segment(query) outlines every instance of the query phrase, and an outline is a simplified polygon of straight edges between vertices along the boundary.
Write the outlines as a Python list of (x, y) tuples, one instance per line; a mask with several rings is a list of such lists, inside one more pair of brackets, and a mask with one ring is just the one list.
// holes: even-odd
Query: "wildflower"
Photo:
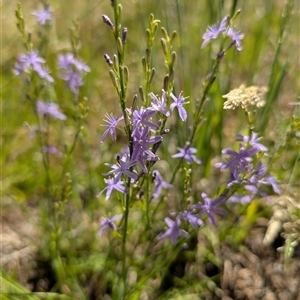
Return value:
[(242, 141), (246, 143), (249, 143), (251, 146), (256, 148), (260, 151), (267, 151), (268, 149), (267, 147), (263, 145), (258, 142), (259, 140), (258, 135), (259, 134), (252, 132), (251, 137), (245, 136), (241, 134), (238, 134), (236, 138), (237, 141)]
[(106, 184), (107, 182), (107, 187), (106, 187), (96, 196), (99, 197), (106, 189), (106, 195), (105, 199), (106, 201), (110, 198), (111, 194), (114, 189), (122, 193), (128, 193), (128, 190), (122, 185), (125, 184), (121, 181), (115, 182), (115, 180), (113, 179), (105, 179)]
[(147, 119), (150, 118), (157, 112), (143, 107), (142, 107), (138, 110), (134, 110), (133, 115), (132, 113), (133, 125), (134, 130), (139, 128), (142, 124), (143, 125), (156, 129), (158, 126), (150, 120)]
[(204, 200), (204, 204), (198, 204), (192, 205), (192, 208), (195, 209), (199, 209), (200, 211), (200, 215), (207, 214), (208, 218), (211, 223), (211, 224), (215, 225), (215, 221), (214, 214), (226, 214), (226, 211), (223, 209), (216, 207), (225, 201), (225, 197), (223, 196), (218, 197), (218, 198), (213, 201), (208, 197), (206, 193), (202, 193), (201, 195)]
[(59, 108), (57, 104), (52, 102), (48, 103), (38, 100), (36, 106), (37, 104), (37, 111), (40, 116), (43, 117), (47, 114), (48, 114), (54, 117), (55, 118), (62, 120), (66, 120), (66, 115), (65, 115), (59, 111)]
[(212, 39), (216, 39), (220, 33), (224, 33), (226, 31), (227, 25), (229, 18), (228, 16), (225, 16), (220, 23), (210, 27), (207, 30), (204, 34), (203, 37), (204, 40), (201, 46), (201, 48), (204, 48)]
[(41, 149), (42, 152), (47, 153), (54, 154), (59, 157), (61, 157), (64, 155), (54, 146), (43, 146)]
[(149, 95), (152, 100), (151, 105), (153, 110), (158, 111), (156, 112), (160, 112), (163, 114), (168, 117), (170, 116), (170, 110), (169, 112), (166, 108), (166, 94), (164, 90), (163, 89), (161, 99), (160, 99), (153, 94), (155, 93), (150, 93)]
[(103, 143), (108, 134), (110, 134), (113, 141), (115, 142), (116, 140), (116, 127), (119, 121), (123, 120), (125, 118), (122, 116), (116, 119), (112, 114), (105, 114), (106, 120), (104, 119), (105, 122), (109, 124), (107, 125), (102, 125), (100, 126), (105, 126), (109, 128), (103, 133), (103, 134), (101, 138), (101, 143)]
[(166, 216), (165, 221), (166, 222), (169, 228), (157, 238), (160, 240), (167, 238), (170, 238), (173, 245), (174, 244), (175, 244), (178, 238), (178, 237), (182, 236), (185, 237), (189, 237), (189, 233), (179, 227), (181, 223), (180, 218), (180, 216), (177, 216), (175, 221), (174, 221)]
[(194, 155), (197, 151), (197, 149), (193, 147), (190, 147), (190, 142), (186, 142), (186, 143), (184, 148), (177, 147), (177, 148), (179, 151), (179, 153), (172, 155), (172, 158), (183, 158), (188, 162), (186, 163), (190, 164), (194, 161), (195, 163), (199, 164), (202, 162)]
[(83, 77), (85, 73), (90, 72), (90, 68), (82, 61), (74, 57), (75, 56), (71, 53), (66, 53), (68, 54), (58, 56), (58, 61), (59, 67), (61, 70), (60, 78), (66, 81), (68, 87), (73, 93), (77, 95), (79, 92), (79, 86), (83, 86), (84, 82), (83, 81)]
[(254, 86), (246, 87), (242, 84), (240, 87), (231, 91), (227, 94), (222, 96), (222, 97), (227, 99), (225, 103), (224, 104), (224, 109), (230, 109), (235, 110), (238, 106), (247, 111), (251, 110), (256, 107), (261, 107), (265, 105), (265, 101), (264, 98), (265, 94), (267, 91), (267, 87), (262, 87)]
[(231, 156), (231, 159), (228, 160), (227, 163), (219, 163), (215, 164), (215, 167), (220, 168), (221, 171), (224, 171), (225, 169), (229, 168), (231, 173), (233, 173), (237, 171), (243, 172), (246, 168), (251, 171), (252, 167), (252, 166), (249, 160), (249, 159), (259, 151), (257, 148), (253, 147), (249, 149), (246, 149), (240, 145), (239, 153), (230, 149), (224, 149), (223, 148), (222, 153)]
[(149, 162), (152, 162), (152, 165), (159, 159), (158, 156), (156, 156), (153, 152), (154, 156), (150, 156), (146, 153), (144, 153), (137, 156), (136, 160), (140, 165), (144, 173), (148, 173), (148, 170), (146, 164), (147, 160)]
[(47, 7), (47, 8), (43, 10), (33, 11), (32, 12), (33, 15), (37, 16), (37, 22), (42, 25), (43, 25), (47, 22), (45, 21), (50, 21), (52, 20), (52, 16), (53, 10), (49, 7)]
[(79, 87), (84, 85), (82, 74), (80, 72), (74, 71), (70, 71), (65, 74), (61, 74), (60, 77), (60, 78), (66, 81), (67, 85), (67, 86), (73, 93), (77, 95), (79, 92)]
[(173, 188), (173, 185), (170, 184), (164, 181), (159, 171), (156, 170), (152, 172), (155, 184), (155, 190), (152, 196), (152, 198), (157, 198), (161, 195), (162, 189), (162, 188), (169, 189)]
[(38, 73), (41, 78), (45, 78), (46, 80), (50, 82), (54, 82), (54, 80), (49, 74), (48, 70), (47, 70), (42, 66), (46, 61), (42, 58), (38, 56), (38, 51), (32, 51), (31, 53), (20, 55), (14, 68), (13, 71), (17, 76), (21, 75), (23, 72), (27, 72), (31, 69)]
[(185, 102), (183, 101), (187, 98), (183, 98), (180, 94), (178, 97), (176, 97), (171, 93), (170, 95), (174, 101), (170, 106), (170, 111), (173, 112), (173, 110), (176, 106), (177, 107), (179, 115), (182, 121), (186, 121), (187, 117), (187, 113), (183, 106), (183, 105), (188, 103), (190, 102)]
[(230, 37), (232, 41), (232, 45), (235, 45), (238, 51), (241, 51), (242, 49), (241, 40), (243, 39), (244, 35), (238, 31), (231, 27), (230, 26), (227, 32), (227, 36), (229, 36)]
[(156, 156), (149, 148), (150, 145), (155, 144), (162, 141), (162, 137), (160, 136), (148, 136), (150, 129), (149, 127), (145, 127), (138, 130), (134, 130), (132, 135), (133, 139), (133, 147), (132, 160), (138, 160), (138, 158), (144, 154), (145, 154), (152, 158), (155, 158)]
[(246, 195), (240, 196), (235, 195), (231, 196), (227, 201), (229, 202), (236, 203), (246, 204), (250, 203), (253, 199), (250, 195)]
[(182, 215), (182, 219), (188, 221), (195, 230), (196, 230), (201, 226), (203, 225), (203, 221), (197, 216), (192, 213), (193, 212), (188, 211), (184, 211)]
[(105, 231), (110, 228), (114, 230), (117, 230), (117, 225), (114, 223), (122, 217), (122, 215), (116, 215), (109, 218), (106, 218), (102, 217), (100, 223), (101, 227), (98, 232), (98, 235), (101, 236), (102, 236)]
[(103, 173), (104, 176), (111, 175), (109, 174), (114, 174), (114, 178), (115, 182), (118, 182), (123, 174), (129, 177), (134, 180), (138, 179), (137, 178), (137, 175), (133, 172), (129, 170), (129, 169), (137, 163), (136, 161), (127, 161), (128, 156), (127, 154), (123, 154), (122, 157), (118, 157), (117, 159), (118, 163), (117, 164), (113, 164), (105, 163), (105, 165), (111, 168), (112, 168), (112, 170), (106, 173)]

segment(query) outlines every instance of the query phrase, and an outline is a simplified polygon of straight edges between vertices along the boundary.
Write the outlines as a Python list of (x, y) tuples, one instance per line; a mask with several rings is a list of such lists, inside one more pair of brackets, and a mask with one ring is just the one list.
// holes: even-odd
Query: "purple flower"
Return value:
[(60, 157), (63, 155), (55, 146), (43, 146), (42, 148), (42, 152), (47, 153), (55, 154), (56, 155)]
[(47, 22), (45, 21), (50, 21), (52, 20), (52, 16), (53, 10), (49, 7), (48, 7), (44, 10), (32, 11), (32, 14), (36, 16), (37, 16), (37, 22), (42, 25), (43, 25)]
[(203, 221), (197, 216), (192, 213), (193, 212), (188, 211), (184, 211), (182, 215), (182, 219), (188, 221), (195, 230), (196, 230), (201, 226), (203, 225)]
[(109, 128), (103, 133), (103, 134), (100, 141), (101, 141), (102, 144), (109, 133), (110, 134), (113, 141), (115, 142), (116, 140), (116, 127), (119, 121), (124, 119), (124, 117), (122, 116), (116, 119), (112, 114), (105, 114), (106, 120), (104, 119), (105, 122), (109, 124), (107, 125), (102, 125), (100, 126), (105, 126)]
[(158, 125), (147, 119), (150, 118), (156, 113), (156, 111), (142, 107), (138, 110), (135, 110), (132, 115), (133, 125), (133, 131), (137, 130), (139, 129), (142, 124), (151, 128), (157, 129)]
[(221, 196), (216, 199), (213, 201), (208, 197), (206, 193), (202, 193), (201, 195), (204, 200), (204, 204), (198, 204), (192, 205), (192, 209), (199, 209), (200, 211), (200, 215), (207, 214), (208, 217), (211, 224), (215, 225), (214, 213), (215, 214), (226, 214), (226, 211), (223, 209), (216, 207), (225, 201), (226, 200), (224, 196)]
[(124, 174), (134, 180), (138, 179), (136, 173), (133, 172), (129, 170), (129, 169), (137, 163), (136, 161), (127, 161), (128, 156), (129, 155), (125, 154), (120, 158), (119, 156), (117, 159), (118, 163), (117, 164), (113, 164), (105, 163), (105, 165), (111, 168), (112, 168), (112, 170), (106, 173), (103, 173), (104, 176), (114, 174), (114, 178), (115, 182), (118, 182), (123, 174)]
[(240, 145), (240, 148), (239, 153), (229, 149), (223, 149), (221, 153), (226, 154), (232, 157), (232, 158), (227, 161), (227, 163), (219, 163), (215, 164), (215, 167), (220, 168), (221, 171), (223, 171), (228, 168), (229, 168), (231, 173), (235, 173), (235, 171), (238, 171), (243, 172), (246, 168), (251, 171), (252, 167), (252, 166), (249, 159), (259, 151), (257, 148), (253, 147), (249, 149), (246, 150), (245, 148)]
[(98, 235), (101, 236), (102, 236), (105, 231), (110, 228), (114, 230), (117, 230), (117, 225), (114, 223), (122, 217), (122, 215), (116, 215), (110, 218), (106, 218), (102, 217), (100, 223), (101, 228), (100, 229), (98, 232)]
[(66, 53), (68, 54), (58, 56), (58, 62), (59, 66), (62, 71), (61, 75), (60, 73), (60, 78), (66, 81), (68, 87), (73, 93), (77, 95), (79, 92), (79, 87), (84, 85), (83, 79), (84, 73), (89, 72), (90, 72), (90, 69), (85, 63), (78, 59), (74, 57), (75, 56), (71, 53)]
[(149, 146), (157, 143), (162, 141), (162, 137), (160, 136), (148, 136), (150, 130), (149, 126), (144, 128), (140, 128), (139, 130), (135, 130), (132, 135), (133, 139), (133, 147), (132, 160), (138, 160), (140, 156), (142, 156), (145, 154), (149, 156), (151, 158), (156, 158), (156, 156), (149, 148)]
[(182, 96), (180, 95), (177, 97), (176, 97), (171, 93), (170, 95), (174, 101), (170, 106), (170, 111), (173, 112), (174, 108), (177, 107), (179, 115), (182, 121), (186, 121), (187, 117), (187, 113), (185, 109), (184, 110), (183, 105), (188, 103), (190, 102), (185, 102), (183, 101), (187, 98), (180, 97)]
[(170, 238), (173, 245), (174, 244), (175, 244), (179, 236), (188, 237), (189, 237), (189, 233), (179, 227), (181, 223), (180, 218), (180, 216), (177, 216), (175, 221), (167, 217), (165, 218), (165, 222), (166, 222), (169, 228), (163, 233), (158, 236), (158, 239), (161, 240), (166, 238)]
[(72, 68), (73, 63), (74, 61), (74, 57), (73, 53), (68, 53), (64, 55), (61, 55), (63, 54), (58, 55), (58, 62), (59, 68), (60, 68), (67, 71)]
[(122, 185), (125, 184), (121, 181), (115, 182), (115, 180), (113, 179), (105, 179), (106, 184), (107, 182), (107, 187), (106, 187), (96, 196), (99, 197), (106, 189), (106, 195), (105, 199), (106, 201), (110, 198), (111, 194), (114, 189), (122, 193), (128, 193), (128, 190)]
[(237, 203), (246, 204), (250, 203), (253, 199), (250, 195), (247, 195), (239, 196), (234, 195), (232, 196), (228, 199), (228, 202)]
[(60, 54), (58, 57), (58, 59), (59, 67), (63, 70), (68, 71), (72, 69), (72, 65), (73, 66), (80, 72), (90, 72), (90, 68), (82, 61), (76, 58), (75, 58), (73, 53), (68, 53), (64, 55)]
[(193, 147), (190, 147), (190, 142), (186, 142), (185, 147), (183, 148), (177, 147), (177, 148), (179, 151), (179, 153), (172, 155), (172, 158), (183, 158), (188, 162), (186, 163), (191, 164), (193, 161), (197, 163), (198, 164), (200, 164), (202, 162), (194, 155), (197, 151), (197, 149)]
[(240, 51), (242, 50), (241, 40), (243, 39), (244, 35), (238, 31), (231, 27), (230, 26), (227, 32), (227, 36), (229, 36), (231, 38), (233, 46), (234, 45), (236, 45), (237, 50)]
[(210, 27), (207, 30), (204, 34), (203, 37), (204, 40), (201, 46), (201, 48), (204, 48), (212, 39), (216, 39), (220, 33), (224, 33), (226, 31), (227, 25), (229, 18), (228, 16), (225, 16), (220, 23)]
[(155, 93), (150, 93), (149, 95), (152, 100), (151, 105), (153, 110), (161, 113), (168, 117), (170, 116), (170, 110), (169, 112), (166, 108), (166, 94), (164, 90), (163, 89), (161, 99), (160, 99), (153, 94)]
[(159, 171), (156, 170), (152, 172), (155, 184), (155, 190), (151, 198), (157, 198), (161, 195), (162, 189), (162, 188), (169, 189), (173, 188), (173, 185), (170, 184), (164, 181)]
[(246, 143), (248, 143), (253, 147), (257, 148), (260, 151), (267, 151), (268, 149), (267, 147), (259, 143), (259, 141), (258, 134), (253, 132), (252, 131), (251, 138), (250, 138), (247, 136), (241, 135), (243, 134), (238, 134), (236, 138), (237, 141), (242, 141)]
[(48, 114), (58, 119), (62, 120), (66, 120), (67, 117), (59, 111), (59, 108), (57, 104), (52, 102), (48, 103), (38, 100), (36, 106), (37, 104), (37, 111), (40, 116), (43, 117), (47, 114)]
[(153, 163), (157, 161), (159, 158), (154, 153), (154, 156), (150, 156), (146, 153), (143, 153), (138, 156), (136, 160), (137, 160), (137, 161), (140, 165), (144, 173), (148, 173), (148, 168), (147, 170), (146, 162), (149, 161)]
[(54, 80), (49, 74), (48, 70), (47, 70), (40, 64), (44, 64), (46, 61), (42, 58), (38, 56), (38, 51), (33, 51), (33, 52), (26, 54), (20, 55), (17, 61), (13, 70), (14, 73), (18, 76), (25, 72), (29, 71), (31, 69), (38, 73), (41, 78), (45, 78), (46, 80), (50, 82), (54, 82)]
[(268, 176), (263, 179), (265, 180), (261, 180), (260, 183), (267, 184), (271, 185), (274, 192), (278, 194), (282, 193), (281, 192), (281, 191), (275, 178), (271, 175)]
[(77, 71), (76, 71), (71, 70), (64, 74), (60, 74), (60, 78), (66, 81), (67, 86), (73, 93), (77, 95), (79, 92), (79, 87), (84, 85), (82, 73)]

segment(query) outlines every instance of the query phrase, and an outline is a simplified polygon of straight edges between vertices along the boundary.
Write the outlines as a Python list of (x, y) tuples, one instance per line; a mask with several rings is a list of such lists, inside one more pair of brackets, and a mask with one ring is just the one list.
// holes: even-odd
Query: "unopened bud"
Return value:
[(172, 43), (177, 35), (177, 32), (175, 31), (173, 31), (170, 38), (170, 43)]
[(139, 95), (135, 94), (132, 101), (132, 112), (136, 110), (137, 106), (138, 96)]
[(118, 37), (117, 42), (118, 51), (121, 55), (123, 52), (123, 46), (122, 41), (120, 37)]
[(115, 67), (116, 71), (119, 67), (119, 64), (117, 55), (115, 54), (113, 58), (114, 69)]
[(129, 77), (129, 70), (127, 66), (124, 66), (124, 80), (126, 85), (127, 85)]
[(167, 74), (164, 78), (163, 87), (164, 91), (168, 91), (169, 77)]
[(127, 34), (128, 30), (126, 27), (122, 29), (122, 43), (125, 44), (127, 39)]
[(149, 81), (150, 84), (155, 74), (155, 70), (156, 69), (152, 68)]
[(142, 101), (145, 102), (145, 98), (144, 93), (142, 86), (140, 86), (139, 89), (139, 94), (141, 98)]
[(167, 56), (168, 50), (166, 40), (163, 38), (161, 38), (161, 43), (163, 51), (165, 56)]
[(110, 69), (109, 74), (110, 76), (113, 84), (116, 89), (118, 87), (117, 82), (117, 80), (113, 71), (111, 70)]
[(146, 59), (144, 56), (142, 59), (142, 64), (144, 73), (148, 72), (147, 71)]
[(173, 51), (171, 55), (171, 62), (172, 68), (174, 65), (177, 57), (176, 52)]
[(104, 54), (104, 57), (108, 65), (111, 66), (113, 65), (113, 62), (108, 54)]
[(109, 26), (112, 28), (110, 29), (114, 29), (115, 28), (113, 23), (107, 15), (102, 15), (103, 22)]

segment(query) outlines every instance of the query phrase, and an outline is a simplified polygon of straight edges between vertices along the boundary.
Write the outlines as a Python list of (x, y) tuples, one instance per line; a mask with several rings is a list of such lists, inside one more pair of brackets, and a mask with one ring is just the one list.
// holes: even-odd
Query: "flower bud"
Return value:
[(113, 62), (108, 54), (104, 54), (104, 57), (108, 65), (111, 66), (113, 65)]
[(102, 15), (103, 22), (113, 29), (115, 28), (113, 23), (107, 15)]

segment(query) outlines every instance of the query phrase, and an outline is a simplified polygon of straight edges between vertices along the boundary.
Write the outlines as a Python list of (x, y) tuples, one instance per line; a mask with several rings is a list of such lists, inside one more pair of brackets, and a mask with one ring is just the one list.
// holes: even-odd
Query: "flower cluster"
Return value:
[(33, 70), (34, 71), (42, 78), (47, 80), (49, 82), (54, 82), (54, 81), (53, 77), (49, 75), (49, 71), (45, 68), (44, 69), (43, 65), (46, 61), (38, 55), (38, 51), (32, 51), (31, 53), (25, 54), (19, 56), (15, 65), (13, 71), (15, 75), (19, 76), (24, 72), (29, 72)]
[(90, 72), (90, 68), (83, 62), (75, 57), (73, 53), (68, 53), (64, 55), (62, 55), (62, 54), (58, 56), (58, 61), (59, 67), (61, 71), (60, 78), (66, 81), (67, 86), (73, 93), (77, 95), (79, 92), (79, 86), (83, 86), (84, 82), (83, 81), (83, 77), (85, 73)]
[[(227, 162), (214, 164), (222, 171), (229, 170), (230, 174), (230, 180), (227, 184), (227, 190), (221, 195), (213, 200), (205, 193), (200, 194), (203, 200), (203, 203), (192, 204), (188, 209), (181, 213), (176, 213), (175, 221), (167, 217), (165, 220), (169, 228), (164, 232), (158, 236), (158, 240), (169, 238), (174, 245), (179, 237), (189, 237), (189, 233), (181, 228), (182, 221), (187, 222), (196, 230), (204, 224), (202, 218), (205, 214), (212, 225), (216, 225), (215, 214), (222, 215), (226, 214), (226, 210), (218, 207), (226, 202), (250, 203), (256, 196), (268, 197), (268, 192), (263, 188), (270, 185), (275, 193), (279, 194), (280, 190), (274, 177), (268, 173), (268, 168), (262, 162), (258, 160), (259, 154), (268, 150), (268, 148), (260, 143), (256, 133), (252, 133), (250, 137), (239, 134), (236, 140), (240, 142), (239, 151), (234, 151), (230, 149), (224, 149), (222, 153), (229, 156)], [(230, 190), (236, 192), (232, 196), (228, 196)], [(182, 153), (184, 153), (182, 148)]]
[(205, 224), (201, 218), (206, 214), (211, 224), (215, 225), (215, 214), (226, 214), (226, 211), (224, 209), (217, 207), (226, 201), (226, 196), (221, 196), (214, 200), (211, 200), (205, 192), (201, 194), (204, 202), (191, 205), (188, 209), (181, 213), (176, 213), (176, 220), (174, 221), (168, 217), (164, 219), (169, 228), (163, 233), (158, 236), (158, 241), (166, 238), (170, 238), (171, 242), (175, 244), (179, 236), (185, 237), (189, 237), (188, 233), (180, 227), (182, 221), (189, 223), (193, 228), (194, 230), (198, 230), (198, 228)]
[[(132, 149), (124, 154), (117, 156), (117, 164), (104, 164), (112, 169), (103, 175), (112, 177), (106, 180), (107, 187), (99, 193), (106, 191), (106, 200), (110, 197), (112, 190), (115, 189), (123, 193), (129, 192), (124, 186), (127, 177), (133, 182), (139, 179), (138, 172), (148, 173), (149, 163), (154, 163), (159, 159), (156, 152), (163, 138), (162, 134), (159, 130), (162, 117), (170, 117), (176, 107), (182, 121), (186, 121), (187, 115), (183, 105), (187, 103), (180, 94), (177, 98), (171, 93), (169, 98), (173, 100), (168, 109), (167, 104), (167, 95), (163, 90), (161, 99), (152, 93), (149, 94), (152, 102), (150, 107), (139, 107), (134, 110), (130, 109), (126, 110), (128, 119), (131, 127), (131, 135)], [(102, 143), (109, 134), (114, 142), (116, 140), (116, 128), (119, 122), (125, 118), (123, 116), (116, 118), (111, 114), (106, 114), (105, 119), (106, 125), (101, 125), (107, 127), (101, 138)], [(154, 191), (151, 199), (159, 197), (163, 188), (169, 189), (173, 186), (163, 180), (162, 177), (158, 171), (153, 171)], [(197, 151), (192, 148), (187, 147), (186, 152), (181, 155), (190, 163), (192, 159), (199, 162), (193, 154)]]
[(214, 165), (222, 171), (229, 170), (230, 174), (230, 179), (227, 184), (227, 188), (242, 188), (242, 193), (238, 195), (234, 195), (228, 199), (231, 202), (236, 202), (247, 203), (252, 201), (256, 196), (267, 197), (268, 194), (263, 187), (267, 185), (272, 187), (273, 191), (278, 194), (281, 192), (274, 177), (268, 174), (268, 167), (259, 160), (259, 153), (267, 152), (268, 148), (260, 143), (255, 132), (250, 137), (239, 134), (236, 140), (240, 142), (238, 151), (234, 151), (230, 149), (224, 149), (222, 153), (229, 156), (229, 159), (224, 163), (218, 163)]
[(229, 16), (225, 16), (220, 23), (210, 27), (206, 31), (203, 36), (204, 41), (203, 42), (201, 48), (204, 48), (212, 39), (216, 39), (219, 35), (219, 34), (223, 34), (231, 39), (231, 43), (229, 47), (235, 45), (238, 51), (242, 50), (241, 40), (243, 39), (244, 35), (238, 31), (236, 30), (231, 26), (229, 26), (230, 20)]
[(231, 91), (227, 94), (222, 96), (222, 97), (227, 99), (225, 103), (224, 104), (224, 109), (226, 109), (233, 110), (239, 107), (246, 110), (247, 111), (252, 110), (252, 108), (258, 107), (262, 107), (266, 104), (264, 98), (267, 91), (267, 87), (262, 87), (254, 86), (246, 87), (243, 85), (239, 86), (241, 87), (235, 89)]

